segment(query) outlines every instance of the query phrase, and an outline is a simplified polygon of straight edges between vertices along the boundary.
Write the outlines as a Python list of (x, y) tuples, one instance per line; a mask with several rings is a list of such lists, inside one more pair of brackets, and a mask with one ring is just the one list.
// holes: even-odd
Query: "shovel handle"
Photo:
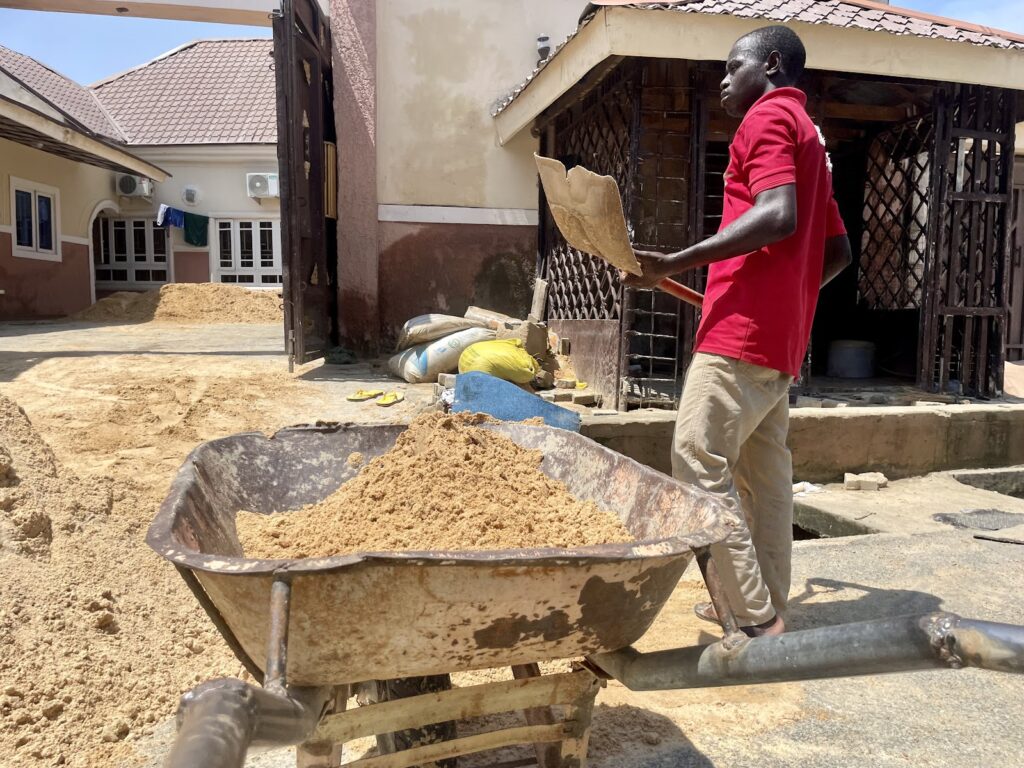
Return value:
[(656, 285), (657, 288), (680, 300), (690, 304), (698, 308), (702, 308), (703, 299), (703, 295), (698, 292), (691, 289), (672, 279), (665, 278)]

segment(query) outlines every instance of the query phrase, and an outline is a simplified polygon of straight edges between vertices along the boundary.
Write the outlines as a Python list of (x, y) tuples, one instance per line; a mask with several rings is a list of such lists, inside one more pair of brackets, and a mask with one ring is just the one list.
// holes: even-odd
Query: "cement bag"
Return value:
[(470, 306), (465, 313), (465, 318), (474, 321), (480, 325), (485, 326), (489, 328), (496, 329), (504, 322), (514, 320), (514, 318), (501, 313), (473, 306)]
[(430, 313), (412, 318), (405, 323), (399, 336), (396, 349), (400, 351), (422, 343), (430, 342), (469, 328), (484, 327), (486, 323), (473, 319), (447, 315)]
[(524, 384), (532, 380), (540, 370), (539, 364), (524, 348), (522, 341), (518, 339), (504, 339), (475, 343), (463, 352), (459, 360), (459, 374), (474, 371), (479, 371), (516, 384)]
[(431, 342), (414, 346), (391, 357), (389, 361), (389, 369), (392, 374), (405, 380), (410, 383), (435, 382), (439, 374), (452, 372), (457, 369), (460, 357), (463, 351), (472, 344), (494, 338), (495, 332), (489, 329), (479, 328), (470, 328)]

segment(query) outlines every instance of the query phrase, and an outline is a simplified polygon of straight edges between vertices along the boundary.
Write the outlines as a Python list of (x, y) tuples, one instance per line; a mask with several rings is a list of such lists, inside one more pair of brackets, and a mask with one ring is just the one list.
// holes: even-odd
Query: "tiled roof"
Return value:
[(754, 18), (777, 22), (798, 22), (830, 25), (839, 27), (946, 40), (981, 46), (1024, 50), (1024, 40), (1021, 36), (968, 23), (931, 16), (912, 10), (861, 0), (685, 0), (666, 3), (636, 3), (605, 0), (590, 5), (581, 20), (579, 27), (542, 62), (523, 83), (495, 103), (491, 115), (498, 115), (519, 95), (558, 53), (594, 16), (595, 6), (611, 5), (646, 10), (655, 10), (695, 14), (730, 15), (743, 18)]
[(123, 131), (131, 145), (159, 145), (276, 143), (276, 99), (274, 71), (271, 67), (272, 39), (198, 41), (184, 46), (135, 69), (93, 85), (92, 90)]
[(49, 68), (32, 58), (0, 45), (0, 68), (93, 134), (121, 142), (125, 138), (91, 91)]

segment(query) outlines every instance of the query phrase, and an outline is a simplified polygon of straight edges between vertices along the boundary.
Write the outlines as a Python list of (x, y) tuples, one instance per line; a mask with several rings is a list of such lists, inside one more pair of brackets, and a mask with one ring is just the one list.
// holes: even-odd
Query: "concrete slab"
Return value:
[[(931, 472), (954, 469), (1009, 466), (1024, 463), (1024, 405), (1005, 403), (988, 405), (947, 405), (924, 407), (895, 407), (792, 408), (788, 443), (793, 455), (795, 479), (821, 483), (841, 480), (845, 472), (883, 471), (888, 478), (915, 477)], [(651, 409), (584, 419), (583, 434), (662, 472), (670, 472), (670, 454), (675, 412)]]
[(828, 536), (841, 536), (875, 532), (908, 534), (947, 531), (951, 526), (933, 519), (936, 514), (954, 514), (971, 510), (996, 510), (1024, 515), (1024, 500), (965, 484), (956, 480), (952, 473), (937, 473), (925, 477), (904, 479), (890, 482), (888, 487), (874, 491), (847, 491), (841, 484), (825, 486), (821, 492), (797, 497), (794, 501), (796, 523), (805, 529)]

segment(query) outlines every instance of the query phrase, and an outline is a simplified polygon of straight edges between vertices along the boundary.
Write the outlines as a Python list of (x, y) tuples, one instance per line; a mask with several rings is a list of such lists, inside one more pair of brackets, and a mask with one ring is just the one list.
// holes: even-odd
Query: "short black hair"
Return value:
[(749, 42), (755, 53), (765, 61), (773, 51), (778, 51), (781, 55), (783, 72), (793, 82), (797, 81), (803, 74), (806, 61), (806, 50), (799, 36), (790, 28), (780, 25), (774, 25), (756, 29), (739, 39)]

